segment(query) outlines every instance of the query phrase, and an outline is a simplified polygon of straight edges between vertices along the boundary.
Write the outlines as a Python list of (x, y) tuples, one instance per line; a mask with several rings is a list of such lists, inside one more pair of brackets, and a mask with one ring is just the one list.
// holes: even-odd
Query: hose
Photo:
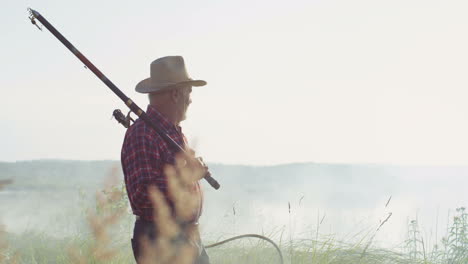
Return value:
[(246, 235), (241, 235), (237, 236), (218, 242), (208, 245), (205, 246), (205, 248), (210, 248), (219, 246), (228, 242), (242, 238), (252, 237), (262, 239), (270, 243), (274, 246), (278, 253), (280, 257), (280, 263), (283, 264), (284, 264), (284, 261), (283, 256), (279, 247), (279, 246), (270, 239), (264, 236), (256, 234), (244, 234)]

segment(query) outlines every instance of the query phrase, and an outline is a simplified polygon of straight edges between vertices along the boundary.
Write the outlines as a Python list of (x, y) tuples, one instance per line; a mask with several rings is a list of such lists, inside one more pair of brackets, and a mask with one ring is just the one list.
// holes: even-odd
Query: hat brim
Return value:
[(151, 78), (148, 78), (141, 81), (136, 85), (135, 90), (136, 92), (143, 93), (148, 93), (157, 92), (170, 89), (177, 88), (183, 86), (192, 86), (197, 87), (204, 86), (208, 83), (207, 82), (203, 80), (190, 80), (174, 83), (154, 84), (151, 80)]

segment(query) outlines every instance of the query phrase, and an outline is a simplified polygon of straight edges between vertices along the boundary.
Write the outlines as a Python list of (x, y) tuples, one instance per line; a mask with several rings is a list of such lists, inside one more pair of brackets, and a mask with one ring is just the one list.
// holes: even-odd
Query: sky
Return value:
[(182, 126), (193, 147), (207, 162), (266, 165), (296, 162), (365, 163), (415, 165), (468, 165), (468, 106), (467, 102), (468, 70), (467, 1), (400, 0), (388, 1), (363, 0), (347, 1), (304, 0), (288, 1), (256, 0), (218, 1), (210, 0), (188, 1), (31, 1), (18, 0), (2, 2), (0, 56), (0, 91), (3, 99), (0, 105), (0, 161), (43, 159), (67, 159), (86, 160), (119, 159), (125, 129), (110, 118), (113, 110), (117, 108), (127, 111), (124, 104), (47, 30), (40, 31), (28, 21), (27, 6), (37, 10), (128, 96), (146, 110), (147, 97), (134, 91), (135, 84), (148, 77), (150, 63), (157, 58), (169, 55), (183, 55), (191, 78), (207, 80), (208, 86), (193, 89), (188, 118)]

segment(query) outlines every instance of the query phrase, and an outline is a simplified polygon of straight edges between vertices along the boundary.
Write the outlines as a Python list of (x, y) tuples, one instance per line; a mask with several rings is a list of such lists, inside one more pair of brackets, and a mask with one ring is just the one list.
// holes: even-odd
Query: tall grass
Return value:
[(460, 207), (455, 210), (455, 214), (452, 219), (451, 225), (447, 227), (446, 235), (434, 245), (432, 249), (429, 249), (421, 233), (419, 225), (417, 220), (410, 221), (409, 225), (408, 238), (406, 241), (406, 250), (408, 258), (415, 263), (429, 263), (440, 264), (444, 263), (451, 264), (464, 264), (468, 263), (468, 213), (465, 207)]
[[(86, 209), (83, 213), (88, 224), (88, 229), (73, 236), (58, 238), (42, 233), (9, 234), (0, 227), (0, 263), (134, 263), (133, 255), (130, 244), (130, 238), (133, 221), (128, 212), (128, 201), (123, 187), (112, 178), (105, 183), (105, 189), (96, 195), (96, 207)], [(265, 235), (278, 242), (285, 256), (286, 263), (300, 264), (304, 263), (331, 264), (372, 264), (377, 263), (400, 264), (468, 264), (468, 214), (465, 207), (459, 207), (455, 212), (442, 239), (429, 248), (429, 243), (422, 238), (421, 228), (417, 219), (409, 221), (407, 237), (403, 244), (403, 249), (386, 249), (374, 247), (373, 240), (375, 235), (392, 214), (384, 215), (379, 225), (371, 231), (363, 234), (356, 242), (339, 241), (333, 236), (320, 235), (319, 229), (326, 216), (318, 216), (316, 230), (311, 230), (309, 239), (295, 239), (291, 234), (285, 239), (284, 234), (285, 229), (294, 230), (293, 221), (290, 216), (289, 226)], [(158, 210), (154, 212), (155, 216), (164, 226), (158, 240), (154, 242), (146, 241), (142, 263), (191, 263), (197, 249), (188, 244), (175, 248), (168, 241), (182, 231), (172, 217), (162, 195), (154, 188), (150, 191), (152, 201)], [(208, 250), (212, 263), (218, 264), (251, 263), (279, 263), (279, 257), (271, 245), (261, 240), (245, 239)], [(190, 195), (184, 188), (187, 179), (202, 171), (192, 168), (188, 169), (179, 163), (174, 167), (168, 167), (166, 170), (173, 195), (172, 199), (179, 204), (176, 208), (180, 214), (190, 209)], [(288, 214), (294, 209), (289, 202)], [(233, 217), (235, 218), (235, 205), (233, 205)]]

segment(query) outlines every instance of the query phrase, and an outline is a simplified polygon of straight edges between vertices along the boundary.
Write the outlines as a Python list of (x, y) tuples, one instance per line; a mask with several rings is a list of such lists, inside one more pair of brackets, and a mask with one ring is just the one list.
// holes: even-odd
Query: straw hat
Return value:
[(206, 81), (200, 80), (194, 80), (189, 77), (185, 65), (184, 60), (182, 56), (168, 56), (157, 59), (151, 63), (150, 68), (150, 78), (145, 79), (139, 82), (136, 86), (135, 90), (140, 93), (147, 93), (156, 92), (164, 90), (188, 85), (193, 86), (203, 86), (207, 84)]

